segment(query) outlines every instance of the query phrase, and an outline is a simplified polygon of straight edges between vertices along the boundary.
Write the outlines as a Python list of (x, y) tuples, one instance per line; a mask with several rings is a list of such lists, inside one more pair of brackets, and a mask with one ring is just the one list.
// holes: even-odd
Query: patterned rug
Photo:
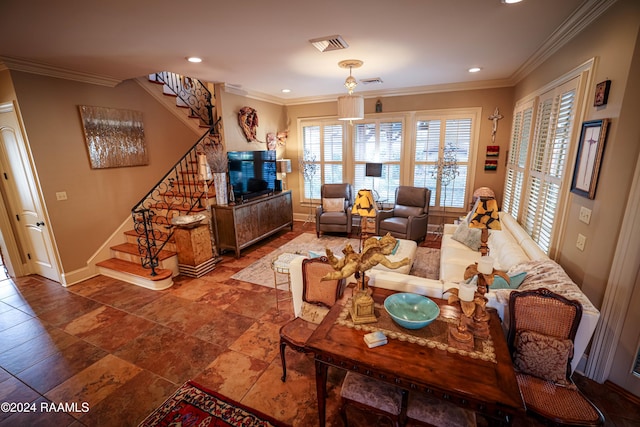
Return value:
[[(336, 255), (340, 255), (346, 243), (351, 243), (354, 248), (359, 248), (359, 240), (344, 237), (323, 235), (318, 239), (315, 234), (303, 233), (297, 237), (266, 256), (233, 275), (231, 278), (267, 287), (273, 287), (274, 278), (270, 263), (282, 253), (296, 253), (308, 256), (309, 251), (325, 254), (325, 248), (330, 248)], [(438, 279), (439, 273), (440, 250), (418, 246), (416, 259), (409, 274), (421, 277)]]
[(182, 386), (158, 408), (139, 424), (139, 427), (164, 426), (224, 427), (266, 427), (270, 426), (279, 427), (287, 427), (287, 425), (259, 412), (246, 407), (228, 398), (204, 388), (193, 382), (187, 382)]

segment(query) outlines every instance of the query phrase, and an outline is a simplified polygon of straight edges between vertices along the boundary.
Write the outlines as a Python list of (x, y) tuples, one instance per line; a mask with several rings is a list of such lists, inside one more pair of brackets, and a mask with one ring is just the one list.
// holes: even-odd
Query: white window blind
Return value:
[[(379, 201), (386, 203), (395, 203), (395, 190), (400, 184), (400, 164), (403, 141), (403, 120), (388, 120), (380, 120), (360, 122), (354, 126), (354, 190), (365, 189), (373, 189), (379, 196)], [(367, 162), (382, 163), (382, 174), (381, 178), (367, 177), (365, 173), (365, 166)]]
[(547, 92), (539, 97), (536, 122), (525, 186), (526, 200), (521, 212), (522, 224), (525, 229), (545, 252), (549, 253), (553, 243), (555, 218), (558, 214), (562, 186), (567, 164), (567, 159), (574, 122), (578, 79), (576, 78), (552, 90)]
[(303, 143), (303, 158), (300, 169), (303, 176), (304, 199), (320, 199), (321, 183), (343, 183), (343, 123), (323, 123), (321, 124), (307, 124), (302, 127)]
[(503, 198), (503, 205), (502, 210), (511, 214), (514, 218), (518, 218), (521, 197), (523, 196), (522, 191), (525, 173), (527, 156), (531, 137), (532, 127), (533, 110), (534, 102), (531, 101), (516, 107), (514, 113), (514, 117), (510, 147), (509, 149)]
[(468, 188), (468, 174), (473, 135), (473, 117), (461, 117), (460, 118), (438, 119), (418, 119), (416, 125), (415, 155), (414, 162), (413, 185), (432, 189), (431, 206), (447, 208), (457, 208), (464, 209), (466, 204)]

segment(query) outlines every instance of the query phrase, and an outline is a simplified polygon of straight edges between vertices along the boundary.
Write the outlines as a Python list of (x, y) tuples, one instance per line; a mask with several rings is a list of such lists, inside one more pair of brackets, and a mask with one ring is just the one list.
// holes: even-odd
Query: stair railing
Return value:
[(214, 127), (213, 106), (212, 101), (213, 97), (208, 88), (197, 79), (170, 72), (164, 71), (155, 73), (155, 80), (162, 83), (166, 86), (186, 105), (190, 108), (192, 116), (199, 117), (203, 125), (210, 127)]
[(137, 239), (138, 251), (141, 257), (141, 263), (143, 267), (151, 269), (151, 276), (157, 275), (155, 268), (159, 265), (159, 254), (173, 235), (174, 227), (171, 221), (175, 216), (191, 214), (196, 208), (207, 208), (201, 204), (203, 198), (206, 183), (200, 179), (198, 173), (198, 154), (205, 153), (208, 148), (220, 146), (219, 136), (213, 132), (215, 126), (206, 131), (190, 149), (167, 173), (132, 209), (134, 229), (138, 235)]

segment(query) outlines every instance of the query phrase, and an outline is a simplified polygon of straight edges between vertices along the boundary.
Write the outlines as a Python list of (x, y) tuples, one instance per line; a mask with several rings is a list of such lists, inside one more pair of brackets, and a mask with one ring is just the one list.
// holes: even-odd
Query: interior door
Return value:
[(44, 210), (40, 201), (38, 189), (32, 171), (31, 164), (15, 110), (11, 104), (4, 104), (0, 110), (0, 179), (12, 229), (18, 245), (22, 263), (27, 266), (26, 270), (30, 273), (38, 274), (50, 279), (60, 282), (60, 277), (49, 227), (45, 220)]
[(640, 398), (640, 326), (640, 310), (636, 309), (640, 306), (640, 272), (636, 276), (635, 286), (633, 291), (619, 341), (615, 351), (612, 366), (608, 380), (623, 388), (629, 392)]

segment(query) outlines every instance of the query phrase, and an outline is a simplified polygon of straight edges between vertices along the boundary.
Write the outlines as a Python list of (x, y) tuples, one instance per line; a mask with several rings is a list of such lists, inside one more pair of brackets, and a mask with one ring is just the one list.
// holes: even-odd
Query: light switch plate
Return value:
[(56, 200), (60, 201), (67, 200), (67, 193), (63, 191), (64, 192), (56, 192)]
[(585, 246), (586, 242), (586, 236), (582, 235), (583, 234), (578, 234), (578, 238), (576, 244), (576, 246), (580, 251), (584, 251)]
[(591, 209), (589, 209), (584, 206), (580, 208), (579, 219), (581, 221), (586, 224), (590, 224), (591, 213), (592, 213)]

